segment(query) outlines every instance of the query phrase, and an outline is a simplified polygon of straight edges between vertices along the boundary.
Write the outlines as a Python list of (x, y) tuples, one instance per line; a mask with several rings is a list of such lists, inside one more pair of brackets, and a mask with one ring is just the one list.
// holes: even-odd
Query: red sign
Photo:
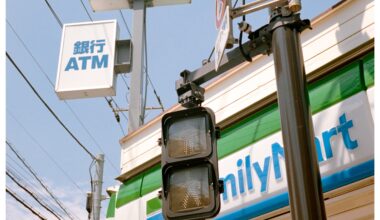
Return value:
[(225, 12), (225, 11), (227, 4), (227, 0), (216, 0), (216, 28), (219, 29), (221, 25)]

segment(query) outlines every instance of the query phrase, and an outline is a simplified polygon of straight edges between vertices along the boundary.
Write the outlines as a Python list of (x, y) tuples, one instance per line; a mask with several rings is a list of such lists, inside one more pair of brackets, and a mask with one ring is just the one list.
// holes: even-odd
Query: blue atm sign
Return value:
[(94, 69), (107, 68), (108, 66), (108, 60), (109, 54), (104, 54), (104, 47), (106, 43), (105, 39), (98, 39), (100, 40), (95, 40), (79, 41), (75, 42), (73, 48), (73, 55), (80, 55), (78, 56), (72, 56), (69, 60), (65, 68), (65, 71), (75, 70), (73, 71), (81, 70), (85, 70), (88, 68)]

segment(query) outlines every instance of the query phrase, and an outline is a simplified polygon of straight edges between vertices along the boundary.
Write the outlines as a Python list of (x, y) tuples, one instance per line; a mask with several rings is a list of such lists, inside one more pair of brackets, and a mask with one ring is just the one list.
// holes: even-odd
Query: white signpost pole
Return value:
[(128, 133), (133, 132), (143, 124), (144, 118), (142, 106), (143, 78), (143, 72), (144, 50), (144, 37), (145, 9), (145, 5), (144, 1), (134, 1), (133, 6), (134, 11), (133, 22), (133, 34), (132, 38), (133, 46), (133, 52), (131, 80), (130, 93), (130, 102), (128, 116)]

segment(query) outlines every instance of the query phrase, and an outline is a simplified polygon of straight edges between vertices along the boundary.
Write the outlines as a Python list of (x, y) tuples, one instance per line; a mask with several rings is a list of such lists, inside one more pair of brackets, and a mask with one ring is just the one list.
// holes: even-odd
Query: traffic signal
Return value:
[(215, 128), (215, 116), (211, 109), (202, 107), (196, 107), (188, 109), (169, 113), (163, 116), (162, 121), (162, 161), (161, 159), (162, 170), (163, 190), (161, 195), (163, 203), (163, 213), (166, 219), (194, 219), (209, 218), (217, 215), (220, 209), (220, 194), (223, 190), (223, 182), (219, 181), (217, 150), (217, 137), (219, 137), (219, 129)]

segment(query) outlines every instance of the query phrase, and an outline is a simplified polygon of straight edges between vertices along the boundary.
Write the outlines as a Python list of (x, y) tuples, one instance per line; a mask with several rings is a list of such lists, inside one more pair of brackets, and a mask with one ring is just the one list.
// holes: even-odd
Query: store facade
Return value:
[[(372, 219), (374, 215), (374, 51), (374, 0), (357, 1), (342, 1), (342, 2), (312, 21), (313, 30), (306, 30), (301, 35), (310, 102), (314, 125), (316, 151), (318, 156), (327, 213), (329, 218)], [(276, 97), (276, 87), (272, 56), (259, 56), (254, 58), (252, 63), (245, 62), (236, 66), (206, 87), (204, 106), (209, 107), (215, 111), (217, 123), (222, 128), (221, 137), (218, 141), (219, 173), (225, 184), (225, 191), (221, 196), (221, 210), (216, 219), (268, 219), (290, 219), (284, 153), (280, 125), (280, 117)], [(160, 148), (156, 142), (161, 135), (160, 120), (162, 115), (121, 140), (121, 174), (118, 178), (122, 183), (116, 192), (112, 193), (107, 212), (107, 219), (163, 219), (161, 212), (161, 203), (158, 197), (158, 192), (161, 188)], [(177, 105), (167, 111), (174, 111), (182, 108)]]

